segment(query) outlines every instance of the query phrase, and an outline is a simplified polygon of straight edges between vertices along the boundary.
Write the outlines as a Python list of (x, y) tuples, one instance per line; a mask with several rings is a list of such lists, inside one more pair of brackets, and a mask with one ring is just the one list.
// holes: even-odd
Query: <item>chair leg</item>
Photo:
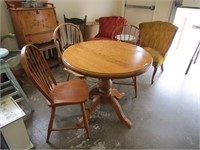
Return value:
[(86, 110), (85, 103), (82, 103), (81, 106), (83, 116), (84, 126), (87, 134), (87, 138), (90, 138), (89, 127), (88, 118), (86, 112)]
[(46, 142), (49, 143), (49, 141), (50, 135), (52, 131), (53, 125), (55, 114), (56, 108), (54, 107), (52, 107), (51, 112), (51, 114), (49, 122), (48, 130)]
[(135, 76), (136, 77), (132, 77), (134, 85), (135, 94), (135, 98), (137, 98), (137, 90), (138, 92), (137, 83), (137, 77)]
[(155, 83), (154, 82), (154, 77), (157, 71), (157, 67), (154, 67), (154, 69), (152, 77), (151, 84)]
[(70, 73), (68, 71), (67, 80), (68, 82), (70, 78)]
[(164, 67), (162, 63), (161, 65), (161, 72), (165, 71), (164, 70)]

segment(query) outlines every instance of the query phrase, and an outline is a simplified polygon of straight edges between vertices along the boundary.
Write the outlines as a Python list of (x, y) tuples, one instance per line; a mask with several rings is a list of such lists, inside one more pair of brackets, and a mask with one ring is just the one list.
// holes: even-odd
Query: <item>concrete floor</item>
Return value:
[[(151, 75), (154, 68), (150, 68), (145, 74), (138, 76), (138, 97), (134, 99), (134, 90), (129, 86), (124, 86), (114, 85), (118, 90), (125, 93), (125, 95), (119, 102), (125, 114), (133, 123), (132, 129), (127, 127), (127, 126), (120, 122), (113, 109), (108, 105), (99, 105), (89, 121), (91, 134), (91, 138), (87, 139), (84, 129), (70, 131), (54, 132), (51, 135), (50, 140), (50, 144), (46, 143), (47, 130), (50, 113), (50, 109), (47, 105), (45, 99), (39, 91), (32, 84), (26, 77), (24, 78), (26, 82), (23, 87), (25, 92), (29, 98), (34, 109), (35, 110), (25, 122), (31, 141), (37, 149), (200, 149), (200, 78), (200, 58), (191, 68), (187, 76), (184, 74), (189, 60), (190, 55), (183, 55), (181, 51), (174, 50), (169, 54), (164, 66), (164, 72), (161, 74), (159, 69), (156, 75), (154, 84), (150, 86)], [(80, 106), (69, 106), (67, 107), (61, 107), (57, 110), (56, 117), (56, 125), (63, 125), (75, 123), (80, 116)], [(60, 66), (52, 69), (57, 80), (60, 81), (65, 80), (67, 76)], [(86, 105), (89, 105), (90, 101), (89, 99)]]

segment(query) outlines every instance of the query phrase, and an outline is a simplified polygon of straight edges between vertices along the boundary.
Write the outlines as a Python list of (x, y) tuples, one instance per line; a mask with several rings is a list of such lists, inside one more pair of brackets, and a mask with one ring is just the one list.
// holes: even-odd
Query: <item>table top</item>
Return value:
[(118, 41), (106, 40), (97, 40), (95, 41), (88, 41), (76, 44), (66, 49), (63, 54), (62, 58), (64, 65), (74, 71), (87, 76), (101, 78), (108, 78), (112, 79), (117, 78), (125, 78), (139, 75), (143, 73), (151, 66), (152, 60), (151, 55), (142, 48), (138, 46)]

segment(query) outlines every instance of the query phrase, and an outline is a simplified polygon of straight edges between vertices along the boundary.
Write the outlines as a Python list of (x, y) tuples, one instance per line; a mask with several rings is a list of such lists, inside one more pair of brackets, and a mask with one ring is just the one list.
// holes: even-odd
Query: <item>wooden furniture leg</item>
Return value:
[[(100, 96), (96, 96), (95, 99), (94, 97), (91, 103), (89, 108), (86, 113), (87, 113), (87, 115), (88, 121), (92, 113), (96, 107), (100, 102)], [(84, 121), (83, 123), (83, 117), (81, 117), (78, 122), (77, 125), (79, 127), (83, 126), (84, 124), (83, 125)]]
[[(121, 122), (125, 123), (128, 127), (130, 127), (132, 126), (132, 122), (125, 116), (120, 105), (117, 100), (116, 100), (112, 94), (112, 80), (108, 79), (100, 79), (99, 86), (99, 95), (95, 97), (92, 101), (92, 102), (87, 112), (87, 115), (89, 119), (92, 113), (96, 107), (100, 102), (104, 104), (111, 104), (113, 107)], [(83, 124), (83, 118), (81, 118), (78, 123), (77, 125), (80, 126)]]

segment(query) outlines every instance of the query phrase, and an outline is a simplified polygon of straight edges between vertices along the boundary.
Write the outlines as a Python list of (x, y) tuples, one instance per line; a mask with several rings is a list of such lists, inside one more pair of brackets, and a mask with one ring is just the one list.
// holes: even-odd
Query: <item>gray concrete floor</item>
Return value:
[[(47, 105), (44, 97), (26, 77), (25, 78), (24, 90), (29, 98), (33, 108), (35, 110), (25, 122), (29, 136), (36, 149), (200, 149), (200, 78), (200, 58), (197, 63), (192, 65), (187, 76), (184, 74), (191, 55), (185, 54), (185, 55), (179, 50), (172, 49), (170, 52), (164, 66), (164, 72), (161, 74), (159, 69), (156, 75), (154, 84), (150, 86), (151, 75), (154, 68), (150, 68), (147, 72), (142, 75), (138, 76), (138, 97), (134, 99), (134, 89), (130, 86), (124, 86), (114, 85), (118, 90), (125, 93), (125, 95), (119, 102), (125, 114), (133, 123), (132, 129), (127, 127), (127, 126), (120, 122), (112, 107), (102, 104), (98, 106), (89, 121), (91, 134), (91, 138), (87, 139), (84, 129), (58, 132), (52, 132), (50, 139), (50, 144), (46, 143), (47, 130), (50, 113), (50, 109)], [(68, 106), (66, 107), (60, 107), (57, 111), (55, 125), (60, 125), (62, 126), (71, 124), (73, 121), (75, 124), (80, 115), (80, 106)], [(65, 71), (62, 70), (62, 67), (52, 68), (57, 80), (60, 81), (65, 80), (67, 76)], [(90, 101), (89, 99), (86, 105), (89, 105)]]

